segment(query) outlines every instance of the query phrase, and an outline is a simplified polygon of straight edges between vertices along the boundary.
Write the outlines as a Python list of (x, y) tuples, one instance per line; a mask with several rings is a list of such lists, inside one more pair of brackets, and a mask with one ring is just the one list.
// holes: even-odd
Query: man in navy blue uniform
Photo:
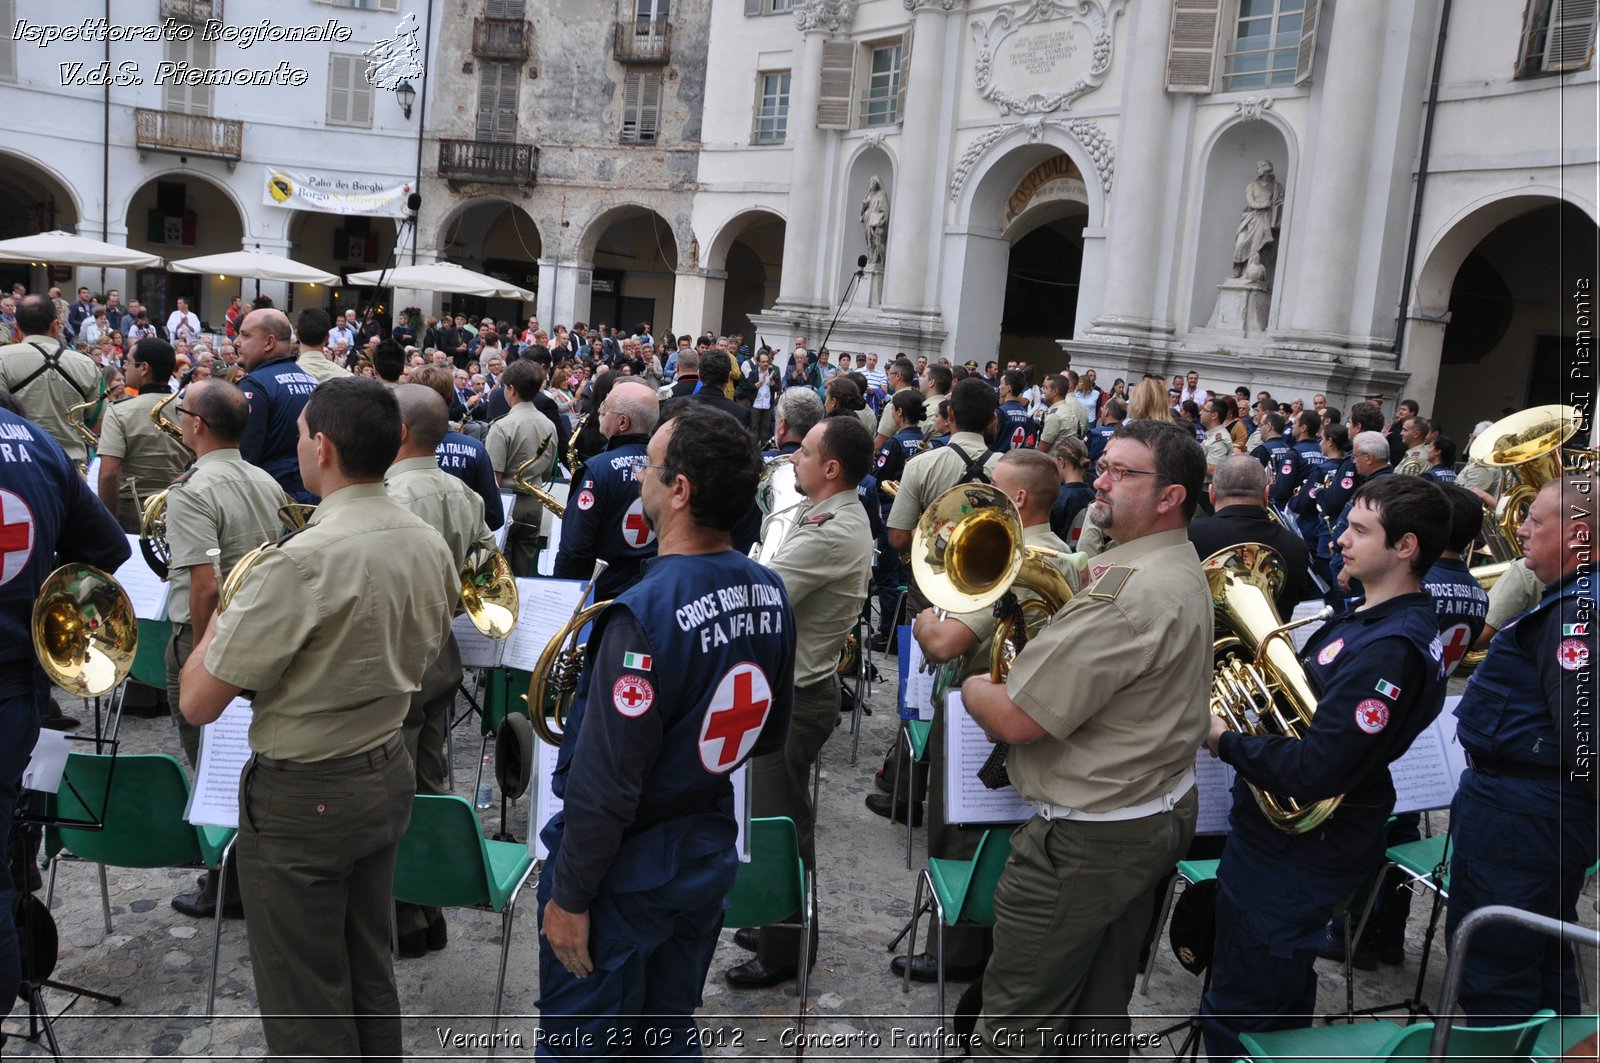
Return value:
[(589, 459), (574, 477), (574, 488), (562, 521), (561, 538), (553, 573), (556, 578), (588, 579), (597, 559), (609, 564), (597, 583), (596, 598), (614, 598), (640, 579), (640, 565), (656, 554), (656, 536), (644, 515), (635, 469), (646, 462), (647, 443), (659, 416), (659, 402), (653, 389), (641, 382), (625, 380), (616, 384), (598, 409), (599, 430), (607, 439), (607, 449)]
[(1320, 419), (1314, 411), (1303, 411), (1294, 418), (1291, 430), (1294, 441), (1288, 451), (1277, 456), (1269, 499), (1274, 507), (1293, 516), (1296, 528), (1309, 546), (1315, 546), (1315, 523), (1306, 521), (1304, 510), (1309, 508), (1314, 516), (1315, 508), (1296, 504), (1296, 495), (1320, 483), (1326, 458), (1322, 451), (1319, 437), (1321, 428)]
[[(1393, 469), (1387, 461), (1388, 443), (1378, 432), (1360, 432), (1352, 440), (1352, 459), (1355, 471), (1353, 484), (1356, 489), (1375, 479), (1393, 474)], [(1330, 570), (1338, 585), (1334, 593), (1341, 588), (1349, 598), (1359, 597), (1362, 593), (1358, 576), (1344, 575), (1345, 564), (1341, 550), (1331, 549)], [(1331, 545), (1340, 543), (1356, 499), (1352, 493), (1332, 522), (1330, 533)], [(1340, 488), (1347, 489), (1345, 481), (1349, 477), (1341, 477)]]
[(761, 467), (755, 443), (741, 423), (715, 409), (689, 403), (654, 435), (639, 471), (645, 515), (657, 533), (659, 551), (639, 582), (621, 595), (596, 621), (552, 785), (565, 806), (541, 831), (549, 853), (540, 885), (540, 1056), (570, 1058), (617, 1054), (701, 1054), (688, 1037), (722, 922), (723, 904), (737, 872), (736, 823), (730, 773), (751, 756), (780, 750), (787, 736), (793, 699), (795, 636), (793, 615), (780, 577), (730, 548), (729, 531), (748, 509)]
[(1287, 422), (1283, 415), (1274, 411), (1261, 413), (1258, 429), (1260, 442), (1250, 453), (1251, 457), (1261, 463), (1264, 468), (1275, 469), (1280, 458), (1284, 453), (1292, 451), (1288, 441), (1282, 437)]
[(1102, 456), (1107, 445), (1121, 426), (1127, 415), (1127, 408), (1120, 400), (1110, 399), (1105, 403), (1105, 410), (1098, 424), (1089, 429), (1086, 438), (1088, 463), (1090, 468), (1097, 464)]
[[(1383, 852), (1385, 825), (1396, 797), (1387, 765), (1399, 758), (1442, 708), (1445, 686), (1436, 616), (1419, 580), (1443, 549), (1449, 521), (1448, 505), (1434, 486), (1410, 477), (1385, 477), (1359, 487), (1340, 545), (1351, 574), (1362, 581), (1368, 597), (1355, 612), (1324, 625), (1308, 642), (1301, 662), (1319, 695), (1314, 720), (1301, 738), (1228, 732), (1220, 716), (1213, 718), (1206, 748), (1237, 770), (1228, 841), (1220, 868), (1212, 983), (1202, 1002), (1206, 1048), (1213, 1060), (1232, 1060), (1244, 1054), (1239, 1033), (1310, 1025), (1316, 1003), (1314, 960), (1330, 916), (1376, 865)], [(1249, 787), (1303, 803), (1345, 795), (1337, 810), (1316, 828), (1291, 834), (1266, 817)]]
[(1032, 446), (1033, 425), (1022, 397), (1027, 385), (1025, 376), (1021, 371), (1012, 369), (1001, 375), (998, 386), (999, 407), (997, 411), (994, 447), (996, 452), (1003, 453), (1009, 450)]
[[(1588, 869), (1596, 861), (1596, 796), (1593, 743), (1597, 608), (1593, 563), (1597, 484), (1592, 476), (1565, 475), (1542, 488), (1519, 530), (1528, 570), (1545, 585), (1539, 604), (1499, 629), (1456, 710), (1458, 739), (1470, 758), (1451, 809), (1451, 886), (1446, 928), (1447, 942), (1464, 916), (1485, 905), (1503, 904), (1576, 923), (1577, 900)], [(1491, 926), (1474, 935), (1465, 962), (1459, 1001), (1473, 1022), (1493, 1023), (1501, 1016), (1524, 1017), (1541, 1007), (1572, 1015), (1580, 1011), (1579, 981), (1571, 948), (1550, 938), (1509, 927)]]
[(288, 317), (279, 310), (269, 308), (252, 311), (240, 327), (237, 347), (247, 375), (238, 382), (250, 403), (250, 416), (240, 448), (243, 459), (267, 471), (298, 502), (314, 504), (320, 500), (304, 488), (298, 462), (299, 416), (319, 382), (296, 363), (291, 349), (292, 333)]
[(32, 653), (30, 626), (34, 603), (46, 578), (59, 562), (83, 562), (112, 572), (131, 555), (128, 542), (117, 521), (92, 492), (58, 443), (43, 429), (4, 408), (0, 410), (0, 1018), (9, 1013), (16, 999), (21, 970), (18, 943), (13, 920), (12, 825), (23, 773), (45, 714), (52, 712), (50, 685)]
[(1248, 543), (1261, 543), (1275, 550), (1284, 561), (1285, 581), (1274, 602), (1280, 617), (1288, 618), (1299, 602), (1316, 596), (1316, 589), (1311, 580), (1309, 551), (1298, 535), (1272, 520), (1266, 511), (1267, 473), (1255, 458), (1235, 454), (1226, 459), (1218, 467), (1210, 487), (1210, 498), (1215, 511), (1212, 517), (1196, 517), (1188, 526), (1188, 537), (1202, 560), (1225, 548)]

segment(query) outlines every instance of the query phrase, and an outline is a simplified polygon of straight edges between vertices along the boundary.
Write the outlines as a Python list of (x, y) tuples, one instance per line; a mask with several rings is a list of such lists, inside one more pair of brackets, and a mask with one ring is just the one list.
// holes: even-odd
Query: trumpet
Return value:
[(531, 675), (528, 692), (522, 697), (528, 708), (532, 728), (539, 738), (558, 748), (562, 743), (566, 722), (582, 666), (586, 644), (576, 642), (579, 632), (612, 603), (610, 598), (583, 606), (583, 600), (608, 566), (604, 560), (597, 560), (591, 578), (572, 615), (550, 640), (542, 652)]

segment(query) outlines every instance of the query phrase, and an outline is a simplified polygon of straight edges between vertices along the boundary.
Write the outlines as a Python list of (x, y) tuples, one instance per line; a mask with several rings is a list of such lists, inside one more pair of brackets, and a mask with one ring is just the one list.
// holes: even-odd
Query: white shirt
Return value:
[(169, 316), (166, 327), (169, 340), (173, 341), (186, 336), (198, 336), (200, 332), (200, 322), (198, 318), (192, 311), (184, 312), (174, 310)]

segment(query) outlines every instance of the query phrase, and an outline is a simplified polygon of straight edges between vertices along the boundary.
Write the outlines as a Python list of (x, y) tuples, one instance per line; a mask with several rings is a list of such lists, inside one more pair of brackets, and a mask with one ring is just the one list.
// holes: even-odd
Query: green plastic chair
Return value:
[[(1310, 1027), (1267, 1032), (1241, 1034), (1241, 1040), (1255, 1063), (1274, 1063), (1279, 1060), (1307, 1063), (1368, 1060), (1374, 1061), (1430, 1058), (1430, 1042), (1435, 1032), (1435, 1023), (1425, 1022), (1404, 1026), (1385, 1021), (1347, 1025)], [(1523, 1063), (1528, 1059), (1537, 1039), (1555, 1014), (1544, 1009), (1523, 1022), (1497, 1027), (1450, 1027), (1445, 1058), (1470, 1059), (1484, 1063)]]
[(903, 720), (897, 744), (904, 755), (901, 760), (902, 766), (896, 778), (892, 794), (892, 809), (900, 804), (901, 780), (905, 783), (907, 813), (906, 818), (906, 849), (905, 866), (909, 871), (912, 867), (912, 855), (914, 832), (914, 818), (910, 811), (914, 789), (914, 766), (925, 761), (931, 732), (932, 721), (914, 720)]
[(795, 911), (801, 911), (800, 950), (798, 960), (798, 980), (799, 1002), (797, 1029), (800, 1034), (804, 1032), (811, 960), (810, 941), (814, 910), (813, 877), (804, 868), (799, 851), (797, 827), (789, 817), (752, 818), (748, 823), (750, 861), (740, 864), (734, 885), (727, 898), (723, 926), (728, 929), (764, 926), (789, 920)]
[[(141, 869), (195, 867), (219, 870), (236, 832), (230, 828), (198, 827), (185, 820), (191, 784), (179, 762), (165, 754), (113, 755), (70, 753), (59, 792), (50, 801), (50, 813), (65, 820), (94, 821), (104, 812), (104, 829), (91, 830), (56, 824), (46, 829), (46, 851), (51, 860), (46, 905), (52, 902), (57, 873), (65, 857), (95, 863), (98, 868), (105, 934), (112, 931), (106, 872), (106, 866)], [(222, 913), (220, 904), (214, 914), (212, 964), (207, 1003), (207, 1018), (213, 1013)]]
[[(1010, 840), (1015, 827), (985, 830), (971, 859), (929, 858), (928, 867), (919, 873), (908, 945), (903, 991), (909, 994), (911, 961), (916, 952), (915, 942), (916, 922), (930, 906), (936, 910), (934, 929), (938, 943), (938, 955), (943, 956), (944, 928), (960, 925), (994, 926), (994, 892), (1010, 852)], [(943, 1023), (945, 1014), (945, 978), (941, 962), (938, 980), (939, 1022)], [(928, 889), (928, 901), (923, 900), (925, 883)]]
[[(1385, 850), (1385, 859), (1373, 883), (1382, 883), (1392, 867), (1408, 877), (1410, 886), (1425, 888), (1433, 894), (1428, 925), (1424, 935), (1424, 946), (1413, 995), (1406, 1000), (1378, 1005), (1356, 1012), (1351, 1003), (1347, 1008), (1351, 1016), (1403, 1009), (1413, 1018), (1427, 1010), (1421, 997), (1442, 909), (1449, 897), (1450, 869), (1447, 859), (1449, 834), (1440, 834), (1391, 847)], [(1346, 967), (1350, 961), (1349, 943), (1361, 940), (1379, 890), (1374, 888), (1369, 890), (1353, 932), (1347, 934)]]
[(472, 804), (457, 795), (414, 795), (410, 824), (399, 845), (393, 890), (394, 900), (427, 906), (477, 909), (495, 912), (502, 917), (502, 943), (491, 1031), (498, 1029), (515, 906), (520, 891), (532, 873), (534, 860), (526, 845), (486, 839)]
[(139, 619), (136, 654), (129, 677), (138, 682), (164, 691), (167, 684), (166, 651), (171, 635), (171, 621)]
[(1534, 1063), (1556, 1063), (1561, 1057), (1575, 1049), (1579, 1043), (1600, 1033), (1600, 1015), (1590, 1014), (1554, 1018), (1548, 1022), (1541, 1031), (1530, 1053)]
[(1191, 885), (1212, 880), (1217, 877), (1220, 860), (1208, 860), (1185, 860), (1177, 862), (1175, 874), (1169, 884), (1158, 918), (1140, 989), (1141, 994), (1148, 995), (1148, 987), (1159, 953), (1162, 934), (1172, 909), (1179, 880)]

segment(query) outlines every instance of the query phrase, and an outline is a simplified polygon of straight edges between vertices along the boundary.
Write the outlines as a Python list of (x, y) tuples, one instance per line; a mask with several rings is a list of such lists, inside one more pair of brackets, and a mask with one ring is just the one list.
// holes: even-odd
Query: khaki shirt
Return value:
[(548, 478), (557, 460), (556, 433), (552, 422), (536, 409), (530, 400), (514, 405), (508, 414), (492, 423), (486, 436), (485, 443), (494, 471), (501, 476), (503, 489), (516, 492), (517, 496), (511, 516), (525, 521), (542, 512), (536, 499), (517, 490), (513, 485), (513, 476), (525, 461), (534, 457), (547, 439), (550, 444), (523, 476), (529, 482), (539, 486)]
[[(971, 675), (988, 673), (990, 669), (993, 637), (998, 622), (994, 615), (994, 606), (952, 616), (972, 632), (979, 641), (963, 656), (959, 679), (963, 680)], [(1055, 535), (1048, 523), (1024, 527), (1023, 532), (1024, 545), (1058, 551), (1069, 556), (1062, 558), (1046, 557), (1041, 561), (1062, 573), (1075, 596), (1080, 589), (1083, 570), (1087, 565), (1087, 559), (1082, 555), (1073, 553), (1071, 547)], [(1022, 586), (1019, 582), (1013, 586), (1019, 602), (1036, 600), (1040, 597), (1030, 587)]]
[(1053, 623), (1033, 638), (1014, 662), (1007, 681), (1007, 694), (1048, 733), (1036, 742), (1012, 746), (1007, 763), (1011, 778), (1024, 798), (1103, 813), (1143, 802), (1164, 793), (1192, 763), (1209, 724), (1213, 628), (1213, 598), (1183, 528), (1144, 536), (1097, 557), (1089, 570), (1093, 583), (1057, 613)]
[[(171, 484), (174, 478), (192, 463), (193, 456), (189, 450), (153, 424), (149, 414), (158, 401), (171, 397), (165, 390), (140, 394), (109, 406), (102, 423), (99, 452), (102, 456), (121, 459), (121, 497), (139, 504), (146, 498)], [(177, 403), (169, 403), (162, 413), (162, 419), (177, 428), (176, 418), (168, 415)]]
[(170, 551), (170, 578), (169, 619), (175, 623), (190, 623), (190, 568), (211, 563), (206, 551), (219, 548), (224, 579), (245, 553), (280, 536), (283, 527), (277, 509), (291, 500), (269, 473), (244, 461), (238, 449), (224, 449), (199, 456), (190, 472), (173, 483), (167, 499), (166, 536)]
[[(1224, 462), (1232, 454), (1233, 437), (1227, 428), (1220, 425), (1206, 431), (1203, 448), (1207, 465), (1214, 468)], [(1212, 477), (1208, 473), (1207, 482)]]
[(460, 479), (442, 471), (433, 457), (426, 456), (399, 460), (385, 474), (384, 487), (391, 500), (420, 518), (443, 537), (454, 561), (452, 572), (458, 574), (474, 544), (493, 539), (483, 517), (483, 500)]
[[(966, 472), (966, 463), (954, 448), (959, 446), (973, 462), (978, 462), (988, 447), (980, 434), (968, 432), (955, 432), (948, 446), (933, 449), (909, 458), (903, 470), (900, 489), (896, 496), (887, 521), (888, 528), (910, 531), (915, 529), (922, 513), (945, 491), (957, 484)], [(987, 472), (991, 472), (1000, 455), (992, 452), (982, 466)]]
[(297, 366), (321, 383), (333, 379), (352, 376), (350, 370), (338, 365), (329, 359), (321, 349), (303, 349), (295, 360)]
[(1047, 408), (1040, 437), (1043, 450), (1050, 451), (1060, 439), (1068, 435), (1081, 439), (1088, 433), (1088, 419), (1083, 404), (1071, 396), (1053, 403)]
[[(857, 417), (870, 434), (875, 433), (881, 417), (874, 414), (872, 410), (867, 407), (863, 407), (862, 409), (855, 411)], [(892, 409), (891, 412), (890, 410), (892, 420)]]
[[(43, 428), (60, 443), (70, 459), (76, 462), (88, 462), (88, 447), (68, 421), (65, 413), (69, 407), (104, 394), (104, 382), (100, 369), (91, 358), (68, 347), (62, 350), (59, 372), (47, 369), (19, 391), (18, 386), (44, 364), (44, 352), (53, 352), (59, 342), (54, 338), (38, 334), (27, 336), (23, 342), (0, 347), (0, 385), (11, 392), (25, 417)], [(96, 412), (92, 407), (83, 419), (92, 426)], [(75, 389), (66, 377), (78, 384)]]
[(1456, 482), (1458, 486), (1484, 491), (1490, 494), (1497, 495), (1502, 470), (1470, 459), (1465, 466), (1458, 472)]
[(855, 490), (846, 490), (815, 504), (802, 506), (799, 515), (768, 565), (783, 581), (795, 615), (797, 638), (794, 683), (801, 687), (818, 683), (836, 670), (841, 650), (867, 595), (872, 566), (873, 541), (867, 516)]
[[(876, 434), (892, 438), (898, 430), (894, 422), (892, 400), (894, 395), (906, 390), (910, 390), (914, 386), (908, 385), (891, 393), (889, 401), (885, 402), (880, 411), (877, 422)], [(931, 424), (931, 415), (928, 420)]]
[(1527, 569), (1525, 559), (1519, 557), (1509, 565), (1503, 574), (1488, 591), (1489, 602), (1484, 624), (1497, 630), (1538, 603), (1543, 595), (1543, 584)]
[(445, 644), (460, 591), (448, 549), (437, 532), (387, 498), (381, 483), (351, 485), (324, 497), (306, 528), (265, 551), (218, 619), (215, 638), (204, 659), (209, 672), (224, 682), (255, 692), (250, 741), (254, 752), (271, 758), (309, 762), (345, 757), (380, 747), (399, 731), (424, 674)]
[(1425, 469), (1429, 466), (1428, 453), (1429, 447), (1426, 442), (1407, 449), (1404, 454), (1401, 463), (1414, 460), (1421, 462)]

